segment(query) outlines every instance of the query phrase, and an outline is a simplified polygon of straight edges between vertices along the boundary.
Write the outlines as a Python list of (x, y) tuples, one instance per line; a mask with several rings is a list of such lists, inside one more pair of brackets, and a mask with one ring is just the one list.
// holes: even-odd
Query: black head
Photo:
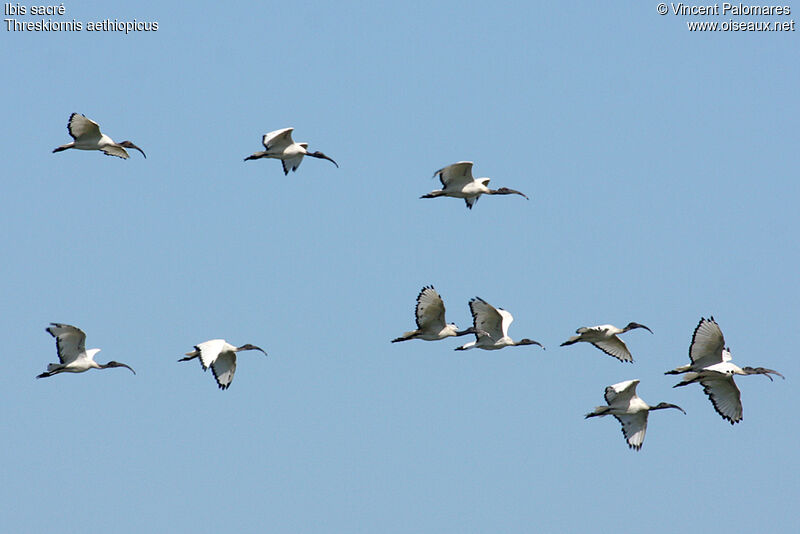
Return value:
[(114, 361), (111, 361), (101, 367), (106, 368), (110, 368), (123, 367), (128, 369), (135, 374), (136, 374), (134, 370), (129, 366), (123, 363), (118, 362)]
[(517, 346), (528, 345), (536, 345), (540, 346), (544, 351), (545, 349), (542, 344), (537, 341), (526, 338), (525, 338), (523, 339), (522, 339), (516, 343)]
[(519, 195), (529, 200), (527, 196), (521, 192), (508, 188), (503, 187), (496, 190), (491, 190), (490, 194), (500, 195), (504, 195), (513, 194)]
[(330, 161), (331, 162), (338, 168), (338, 164), (331, 158), (325, 155), (324, 153), (318, 151), (316, 152), (307, 152), (306, 155), (309, 156)]
[(631, 322), (624, 328), (624, 331), (628, 331), (633, 329), (640, 328), (644, 329), (648, 331), (652, 334), (652, 330), (648, 327), (639, 323)]
[(120, 143), (119, 142), (119, 146), (126, 148), (129, 148), (137, 150), (146, 158), (146, 154), (137, 146), (130, 141), (125, 140)]
[(456, 336), (459, 336), (471, 334), (475, 334), (475, 330), (474, 326), (472, 326), (464, 330), (456, 332)]
[(250, 350), (256, 350), (260, 351), (266, 355), (268, 354), (264, 351), (264, 350), (259, 347), (255, 346), (251, 344), (246, 344), (242, 346), (241, 346), (236, 349), (237, 352), (241, 351)]
[(653, 410), (665, 409), (668, 408), (672, 408), (677, 409), (686, 414), (685, 410), (678, 406), (673, 404), (662, 402), (657, 405), (650, 408), (651, 412)]
[(781, 377), (782, 379), (786, 379), (782, 374), (776, 371), (769, 369), (761, 367), (755, 367), (757, 368), (749, 367), (743, 367), (742, 370), (745, 374), (762, 374), (768, 377), (771, 381), (773, 380), (770, 374), (774, 374)]

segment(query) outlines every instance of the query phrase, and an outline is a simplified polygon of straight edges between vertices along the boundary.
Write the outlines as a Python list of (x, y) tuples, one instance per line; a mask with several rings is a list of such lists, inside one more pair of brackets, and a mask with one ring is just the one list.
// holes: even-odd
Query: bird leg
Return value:
[(253, 160), (262, 158), (267, 157), (267, 152), (265, 151), (261, 151), (253, 154), (245, 158), (244, 161)]
[(592, 417), (609, 415), (608, 414), (610, 410), (610, 406), (598, 406), (592, 412), (585, 415), (585, 419)]

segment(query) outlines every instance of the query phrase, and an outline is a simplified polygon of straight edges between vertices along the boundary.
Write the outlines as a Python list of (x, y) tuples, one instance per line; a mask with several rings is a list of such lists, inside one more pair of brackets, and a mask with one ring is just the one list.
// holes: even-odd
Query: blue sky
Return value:
[[(342, 1), (250, 4), (69, 2), (63, 19), (159, 21), (157, 33), (2, 33), (4, 194), (0, 222), (2, 288), (7, 334), (4, 352), (0, 531), (7, 532), (609, 532), (737, 532), (798, 530), (799, 367), (792, 327), (798, 322), (798, 204), (800, 51), (797, 33), (688, 32), (685, 17), (657, 15), (656, 5), (408, 2), (385, 5)], [(690, 336), (701, 315), (716, 317), (738, 364), (779, 369), (787, 380), (741, 377), (744, 420), (733, 427), (718, 416), (699, 387), (671, 389), (678, 379), (662, 373), (687, 362)], [(546, 346), (454, 353), (460, 341), (388, 343), (413, 325), (414, 297), (429, 283), (444, 296), (449, 321), (469, 326), (468, 300), (476, 295), (515, 314), (510, 336), (535, 338)], [(613, 418), (584, 421), (583, 415), (602, 402), (604, 386), (634, 377), (643, 400), (675, 402), (689, 413), (655, 412), (642, 451), (629, 451)], [(45, 328), (52, 320), (76, 325), (87, 331), (87, 346), (103, 348), (96, 360), (127, 362), (138, 374), (113, 369), (34, 380), (57, 355)], [(461, 200), (417, 198), (439, 186), (432, 172), (459, 159), (475, 161), (474, 173), (532, 197), (483, 197), (470, 212)], [(194, 344), (218, 337), (268, 350), (241, 354), (233, 386), (222, 393), (196, 362), (176, 363)], [(130, 139), (146, 151), (126, 161), (84, 151), (50, 152), (69, 140), (65, 124), (71, 112), (85, 113), (116, 140)], [(260, 148), (261, 134), (286, 127), (340, 164), (308, 158), (287, 178), (275, 160), (241, 161)], [(625, 334), (636, 363), (624, 365), (587, 345), (558, 347), (578, 326), (631, 321), (652, 327)]]

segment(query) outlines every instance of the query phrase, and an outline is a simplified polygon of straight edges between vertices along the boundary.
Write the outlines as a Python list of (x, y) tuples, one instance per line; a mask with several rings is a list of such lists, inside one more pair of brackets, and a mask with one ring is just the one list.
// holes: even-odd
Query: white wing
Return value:
[(286, 174), (287, 176), (289, 171), (296, 171), (303, 159), (303, 153), (293, 158), (287, 159), (282, 159), (281, 162), (285, 176)]
[(648, 413), (646, 410), (633, 414), (615, 415), (616, 419), (622, 424), (622, 432), (630, 448), (636, 450), (641, 449), (645, 437)]
[(717, 323), (716, 323), (712, 317), (708, 319), (702, 318), (695, 329), (690, 346), (689, 354), (692, 364), (702, 360), (705, 367), (712, 364), (722, 362), (723, 358), (722, 353), (725, 343), (723, 335)]
[(233, 352), (225, 352), (214, 361), (211, 365), (212, 371), (220, 389), (226, 389), (231, 385), (236, 368), (236, 354)]
[(612, 336), (611, 338), (604, 340), (593, 342), (592, 345), (609, 355), (614, 357), (624, 362), (633, 362), (632, 356), (625, 343), (618, 336)]
[(578, 339), (581, 340), (586, 337), (585, 334), (590, 332), (599, 331), (599, 327), (598, 326), (594, 326), (592, 327), (581, 327), (576, 330), (576, 334), (579, 334)]
[(76, 113), (72, 113), (68, 122), (68, 131), (71, 137), (77, 141), (80, 138), (88, 140), (91, 139), (95, 139), (99, 140), (101, 133), (98, 124), (90, 119), (81, 114)]
[(51, 323), (50, 327), (46, 328), (46, 331), (56, 338), (56, 343), (58, 355), (61, 364), (67, 364), (74, 361), (81, 355), (85, 353), (85, 340), (86, 336), (84, 332), (78, 328), (67, 324)]
[(513, 316), (507, 311), (503, 309), (497, 309), (497, 313), (501, 314), (502, 320), (502, 334), (504, 337), (508, 335), (508, 330), (510, 325), (514, 320)]
[(700, 381), (703, 386), (703, 390), (709, 398), (717, 413), (732, 424), (739, 422), (742, 418), (742, 406), (740, 398), (740, 393), (733, 379), (733, 376), (718, 377), (720, 378), (702, 378)]
[(474, 297), (469, 303), (473, 319), (473, 325), (476, 331), (476, 336), (480, 338), (480, 334), (486, 332), (493, 340), (497, 341), (505, 335), (503, 329), (503, 317), (497, 309), (479, 297)]
[(113, 145), (106, 145), (101, 148), (103, 153), (110, 156), (114, 156), (119, 157), (123, 159), (128, 159), (129, 155), (125, 149), (119, 146)]
[(616, 403), (621, 406), (627, 406), (634, 397), (636, 397), (636, 387), (639, 382), (638, 378), (637, 380), (630, 380), (618, 383), (607, 387), (605, 391), (605, 399), (609, 406)]
[(282, 152), (287, 147), (293, 143), (291, 135), (293, 128), (286, 128), (270, 132), (264, 135), (262, 139), (262, 143), (268, 151), (275, 151)]
[[(472, 174), (472, 169), (473, 163), (468, 161), (462, 161), (450, 165), (435, 172), (434, 176), (438, 176), (442, 184), (445, 189), (460, 189), (464, 186), (474, 181)], [(471, 206), (468, 202), (470, 208)]]
[(443, 301), (437, 291), (431, 286), (427, 286), (422, 289), (417, 298), (417, 303), (415, 312), (416, 318), (416, 322), (418, 329), (434, 332), (440, 332), (445, 326), (445, 309)]
[(222, 339), (214, 339), (199, 344), (194, 347), (200, 352), (200, 360), (204, 370), (207, 370), (209, 366), (213, 364), (225, 347), (226, 341)]

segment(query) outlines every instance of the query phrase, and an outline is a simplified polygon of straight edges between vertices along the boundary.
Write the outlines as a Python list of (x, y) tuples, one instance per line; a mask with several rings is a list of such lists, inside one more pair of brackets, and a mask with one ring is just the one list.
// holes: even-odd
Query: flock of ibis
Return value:
[[(701, 319), (693, 334), (689, 350), (692, 363), (664, 373), (667, 374), (684, 374), (683, 380), (673, 387), (680, 387), (699, 381), (714, 408), (721, 417), (733, 424), (742, 420), (742, 406), (739, 392), (732, 375), (763, 374), (772, 380), (771, 373), (783, 377), (778, 371), (759, 367), (739, 367), (732, 363), (730, 351), (726, 348), (722, 332), (715, 320), (711, 317)], [(393, 343), (416, 339), (431, 341), (471, 334), (475, 336), (475, 340), (453, 349), (459, 351), (477, 348), (488, 350), (497, 350), (510, 346), (537, 345), (544, 349), (541, 343), (527, 338), (515, 341), (508, 336), (508, 329), (514, 318), (507, 310), (493, 306), (477, 296), (468, 302), (474, 322), (470, 328), (461, 331), (454, 323), (445, 322), (445, 307), (442, 299), (433, 286), (424, 286), (418, 295), (415, 316), (417, 328), (393, 339)], [(651, 407), (635, 394), (639, 379), (621, 382), (607, 387), (605, 391), (606, 406), (595, 407), (585, 418), (612, 415), (621, 423), (623, 434), (630, 448), (638, 451), (643, 444), (649, 411), (672, 408), (685, 412), (680, 406), (663, 402)], [(626, 327), (620, 328), (609, 324), (578, 328), (575, 334), (560, 345), (566, 346), (581, 342), (587, 342), (622, 362), (633, 363), (633, 356), (618, 335), (640, 327), (652, 333), (651, 328), (631, 321)]]
[[(771, 374), (783, 377), (778, 371), (761, 367), (740, 367), (734, 364), (720, 328), (713, 317), (701, 318), (693, 333), (689, 348), (690, 363), (665, 372), (670, 375), (684, 375), (675, 388), (699, 382), (718, 414), (732, 425), (742, 420), (741, 394), (734, 381), (734, 375), (761, 374), (772, 380)], [(515, 341), (507, 334), (514, 317), (510, 313), (476, 296), (468, 302), (473, 322), (469, 328), (460, 331), (454, 323), (446, 323), (444, 301), (433, 286), (422, 287), (416, 299), (415, 318), (416, 328), (390, 341), (394, 343), (412, 340), (438, 341), (449, 337), (474, 336), (473, 340), (455, 348), (458, 352), (472, 349), (497, 350), (513, 346), (537, 345), (545, 350), (540, 342), (525, 338)], [(636, 388), (640, 381), (634, 378), (604, 388), (606, 405), (594, 408), (585, 418), (613, 416), (621, 423), (623, 436), (631, 449), (640, 450), (644, 440), (649, 412), (669, 408), (686, 413), (680, 406), (664, 402), (651, 406), (638, 397)], [(130, 365), (114, 361), (99, 365), (94, 359), (100, 349), (85, 349), (86, 334), (80, 329), (67, 324), (52, 323), (45, 330), (55, 338), (59, 363), (48, 364), (47, 370), (35, 378), (45, 378), (62, 373), (80, 373), (92, 369), (125, 368), (136, 374)], [(419, 197), (426, 199), (443, 196), (462, 199), (471, 210), (481, 195), (518, 195), (528, 199), (525, 194), (509, 188), (489, 189), (489, 178), (473, 178), (471, 161), (461, 161), (447, 166), (433, 173), (441, 180), (442, 188)], [(237, 347), (220, 338), (198, 343), (180, 362), (198, 359), (204, 372), (211, 368), (218, 387), (223, 390), (231, 386), (236, 368), (236, 353), (253, 349), (267, 355), (260, 347), (248, 344)], [(107, 155), (128, 159), (126, 148), (138, 150), (146, 159), (144, 151), (130, 141), (115, 142), (100, 131), (99, 125), (82, 114), (72, 113), (66, 126), (73, 141), (53, 149), (54, 154), (68, 149), (97, 150)], [(296, 171), (305, 156), (328, 160), (338, 168), (337, 162), (320, 151), (310, 152), (307, 143), (295, 143), (292, 138), (293, 128), (283, 128), (263, 135), (262, 142), (265, 149), (246, 157), (244, 161), (266, 158), (281, 160), (284, 175)], [(620, 335), (634, 329), (653, 330), (642, 324), (630, 322), (623, 329), (609, 324), (580, 328), (560, 346), (586, 342), (622, 362), (633, 363), (633, 356)]]

